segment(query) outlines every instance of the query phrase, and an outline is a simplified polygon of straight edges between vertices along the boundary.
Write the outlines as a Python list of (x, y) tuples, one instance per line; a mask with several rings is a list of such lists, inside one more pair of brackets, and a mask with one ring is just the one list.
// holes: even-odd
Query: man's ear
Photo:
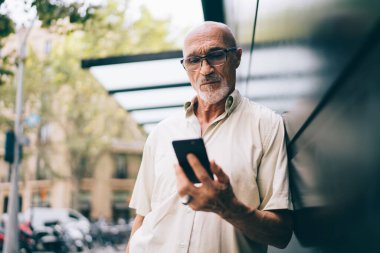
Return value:
[(242, 53), (242, 48), (237, 48), (236, 53), (236, 67), (237, 69), (240, 65)]

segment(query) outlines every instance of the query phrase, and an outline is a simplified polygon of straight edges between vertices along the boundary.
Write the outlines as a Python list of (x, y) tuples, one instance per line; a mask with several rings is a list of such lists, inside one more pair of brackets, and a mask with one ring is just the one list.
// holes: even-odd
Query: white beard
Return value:
[(207, 89), (205, 90), (198, 90), (198, 96), (205, 102), (209, 104), (215, 104), (219, 102), (223, 99), (228, 95), (230, 91), (230, 87), (229, 87), (226, 85), (224, 85), (218, 88), (214, 89), (213, 85), (208, 85), (204, 87)]

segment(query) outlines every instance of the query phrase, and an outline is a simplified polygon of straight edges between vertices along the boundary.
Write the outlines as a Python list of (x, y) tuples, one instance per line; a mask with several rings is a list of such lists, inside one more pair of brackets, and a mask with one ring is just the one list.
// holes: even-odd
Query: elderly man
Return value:
[[(224, 24), (213, 22), (206, 22), (191, 31), (187, 36), (184, 43), (182, 64), (197, 95), (192, 101), (186, 103), (184, 112), (162, 121), (148, 137), (144, 150), (142, 162), (130, 205), (137, 213), (127, 251), (132, 253), (151, 252), (189, 252), (193, 253), (216, 252), (224, 253), (243, 252), (266, 253), (268, 244), (282, 248), (286, 246), (292, 235), (291, 201), (289, 194), (286, 149), (284, 139), (284, 127), (281, 117), (272, 111), (241, 96), (235, 88), (236, 78), (236, 70), (240, 63), (242, 48), (237, 48), (235, 39), (230, 29)], [(200, 138), (204, 140), (211, 163), (211, 169), (215, 177), (211, 179), (196, 157), (190, 154), (186, 157), (201, 183), (194, 185), (187, 177), (178, 163), (171, 144), (172, 140)], [(186, 202), (180, 202), (186, 196)]]

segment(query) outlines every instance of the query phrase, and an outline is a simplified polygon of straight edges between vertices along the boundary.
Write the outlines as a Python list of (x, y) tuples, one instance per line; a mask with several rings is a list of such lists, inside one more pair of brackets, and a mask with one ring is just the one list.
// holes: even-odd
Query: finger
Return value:
[(181, 166), (177, 164), (176, 166), (175, 164), (175, 171), (178, 183), (179, 182), (185, 184), (190, 183), (190, 180), (188, 179)]
[(195, 155), (190, 153), (190, 154), (187, 155), (187, 159), (194, 172), (196, 176), (202, 184), (207, 183), (207, 184), (211, 183), (212, 180), (207, 172), (198, 159)]
[(218, 181), (219, 182), (226, 185), (229, 184), (229, 178), (222, 169), (222, 168), (215, 163), (215, 161), (211, 161), (210, 164), (210, 166), (211, 170), (216, 177), (217, 177)]
[(181, 166), (177, 164), (176, 166), (175, 164), (175, 170), (177, 181), (177, 186), (179, 195), (182, 196), (187, 194), (191, 194), (193, 186), (192, 182), (190, 181), (184, 172)]

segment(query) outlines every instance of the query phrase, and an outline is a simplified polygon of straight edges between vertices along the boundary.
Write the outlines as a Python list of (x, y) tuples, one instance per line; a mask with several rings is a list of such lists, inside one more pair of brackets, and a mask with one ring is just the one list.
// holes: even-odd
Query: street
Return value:
[(105, 246), (107, 247), (102, 246), (96, 247), (90, 250), (91, 253), (120, 253), (124, 252), (125, 248), (125, 245), (119, 245), (116, 250), (114, 247), (110, 246)]
[[(126, 245), (119, 245), (115, 248), (111, 246), (95, 246), (93, 249), (89, 250), (82, 251), (81, 253), (123, 253), (125, 249)], [(55, 252), (45, 251), (35, 251), (32, 253), (53, 253)], [(2, 252), (0, 249), (0, 253)], [(69, 253), (73, 253), (75, 252), (71, 252)], [(74, 253), (78, 253), (80, 252), (76, 252)]]

